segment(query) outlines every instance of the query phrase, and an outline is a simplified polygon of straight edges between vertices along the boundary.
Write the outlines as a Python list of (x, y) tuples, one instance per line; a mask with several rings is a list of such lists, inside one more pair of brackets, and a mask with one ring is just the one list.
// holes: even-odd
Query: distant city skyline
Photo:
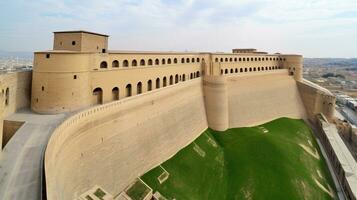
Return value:
[(232, 48), (253, 48), (271, 53), (277, 52), (302, 54), (306, 57), (357, 57), (357, 0), (314, 0), (293, 0), (289, 1), (267, 0), (222, 0), (218, 1), (206, 0), (161, 0), (126, 0), (122, 1), (110, 0), (103, 1), (45, 0), (30, 1), (18, 0), (0, 2), (0, 51), (36, 51), (52, 49), (53, 36), (51, 32), (62, 30), (86, 30), (110, 35), (109, 49), (127, 50), (204, 51), (219, 51), (230, 52)]

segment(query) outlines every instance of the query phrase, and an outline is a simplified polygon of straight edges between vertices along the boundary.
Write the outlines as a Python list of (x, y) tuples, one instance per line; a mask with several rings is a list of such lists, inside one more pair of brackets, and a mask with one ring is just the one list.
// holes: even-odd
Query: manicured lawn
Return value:
[(126, 191), (127, 194), (131, 199), (136, 200), (140, 200), (145, 198), (146, 196), (150, 191), (150, 189), (143, 183), (139, 180), (135, 180), (137, 181), (130, 187), (128, 191)]
[[(141, 179), (155, 191), (159, 191), (162, 195), (169, 199), (237, 199), (333, 199), (332, 196), (336, 196), (334, 187), (324, 159), (321, 154), (317, 144), (309, 128), (303, 121), (285, 118), (281, 118), (256, 127), (230, 129), (224, 132), (218, 132), (208, 129), (203, 133), (192, 143), (178, 152), (175, 156), (143, 175)], [(163, 167), (169, 174), (168, 179), (160, 184), (157, 178), (163, 173)]]

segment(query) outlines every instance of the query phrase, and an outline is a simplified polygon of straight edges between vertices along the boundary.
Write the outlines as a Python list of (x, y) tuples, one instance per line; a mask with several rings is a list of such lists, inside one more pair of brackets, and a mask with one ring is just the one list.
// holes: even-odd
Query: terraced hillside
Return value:
[(145, 174), (141, 178), (146, 184), (152, 188), (154, 193), (157, 192), (167, 199), (285, 199), (335, 199), (336, 193), (326, 163), (309, 128), (303, 121), (285, 118), (281, 118), (262, 125), (248, 128), (233, 128), (221, 133), (208, 129), (200, 135), (197, 139), (168, 160)]

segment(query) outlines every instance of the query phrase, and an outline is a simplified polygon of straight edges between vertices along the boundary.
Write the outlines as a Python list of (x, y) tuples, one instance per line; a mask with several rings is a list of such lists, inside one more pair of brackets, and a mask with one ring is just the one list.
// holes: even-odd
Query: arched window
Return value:
[(155, 65), (159, 65), (159, 59), (155, 59)]
[(240, 59), (239, 57), (239, 61), (242, 61), (241, 57)]
[(265, 70), (268, 70), (268, 67), (265, 67)]
[(237, 62), (237, 58), (234, 58), (234, 61)]
[(192, 58), (191, 61), (193, 64), (195, 62), (195, 58)]
[(153, 63), (152, 59), (149, 59), (148, 61), (148, 65), (151, 65), (149, 66), (153, 65)]
[(146, 60), (142, 59), (140, 61), (140, 66), (145, 66), (145, 61)]
[(251, 66), (249, 69), (250, 73), (252, 70)]
[(256, 56), (254, 60), (257, 61), (257, 60)]
[(255, 68), (254, 66), (253, 71), (256, 71), (256, 67)]
[(143, 83), (139, 82), (137, 84), (137, 94), (141, 94), (142, 92), (142, 84)]
[(112, 63), (112, 67), (114, 68), (118, 68), (119, 67), (119, 63), (118, 60), (114, 60)]
[(233, 73), (233, 69), (230, 69), (230, 73)]
[(112, 90), (112, 99), (113, 101), (118, 100), (119, 100), (119, 88), (118, 87), (114, 87)]
[(190, 59), (188, 58), (186, 58), (186, 63), (189, 63), (190, 61)]
[(246, 67), (244, 71), (247, 72), (248, 71)]
[(174, 58), (174, 63), (176, 64), (178, 62), (177, 58)]
[(261, 61), (261, 58), (259, 56), (258, 61)]
[(193, 79), (193, 73), (190, 73), (190, 79)]
[(215, 58), (215, 62), (218, 62), (218, 58)]
[(228, 69), (225, 69), (225, 74), (228, 74)]
[(128, 60), (124, 60), (123, 63), (123, 67), (128, 67), (129, 63)]
[(235, 73), (238, 73), (238, 69), (236, 67), (235, 69)]
[(197, 58), (196, 61), (199, 62), (200, 62), (200, 58)]
[(165, 65), (166, 63), (165, 59), (162, 59), (162, 65)]
[(181, 63), (185, 63), (185, 58), (182, 58), (181, 61)]
[(169, 57), (168, 62), (168, 64), (171, 64), (171, 59)]
[(258, 67), (258, 71), (260, 71), (260, 67)]
[(157, 78), (156, 81), (156, 88), (160, 88), (160, 78)]
[(223, 75), (223, 69), (221, 69), (221, 75)]
[(150, 80), (148, 80), (147, 85), (147, 90), (150, 91), (152, 90), (152, 81)]
[(167, 85), (167, 78), (165, 76), (163, 79), (163, 87), (166, 87)]
[(231, 62), (234, 60), (231, 58), (228, 60)]
[(198, 70), (196, 73), (196, 77), (200, 77), (200, 72)]
[(170, 77), (169, 84), (172, 85), (173, 83), (173, 76), (171, 75)]
[(126, 97), (130, 97), (132, 94), (132, 88), (131, 84), (127, 84), (126, 89), (125, 97), (126, 95)]
[(264, 71), (264, 67), (261, 67), (261, 71)]
[(132, 60), (132, 64), (130, 65), (134, 66), (137, 66), (137, 62), (134, 58), (134, 60)]
[(100, 68), (107, 68), (107, 62), (106, 61), (102, 61), (100, 64)]
[(102, 99), (103, 95), (102, 88), (98, 87), (93, 90), (94, 103), (97, 104), (102, 104)]
[(175, 83), (178, 83), (179, 79), (178, 74), (176, 74), (175, 77)]
[(243, 61), (246, 61), (245, 57), (244, 59), (243, 57)]
[(271, 67), (269, 67), (269, 70), (271, 70)]
[(182, 81), (185, 81), (186, 80), (185, 75), (184, 73), (182, 76)]
[(228, 62), (228, 58), (225, 58), (225, 62)]
[(240, 72), (243, 72), (243, 68), (240, 68)]
[(223, 58), (220, 58), (220, 62), (223, 62)]

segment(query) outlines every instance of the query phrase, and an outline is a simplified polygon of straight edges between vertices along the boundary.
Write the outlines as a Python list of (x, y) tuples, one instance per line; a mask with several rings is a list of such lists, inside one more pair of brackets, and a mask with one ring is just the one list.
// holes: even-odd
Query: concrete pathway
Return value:
[(42, 193), (42, 183), (43, 161), (44, 152), (47, 142), (55, 127), (66, 118), (66, 114), (52, 115), (44, 115), (36, 114), (28, 110), (22, 110), (6, 118), (6, 120), (17, 121), (26, 121), (18, 130), (6, 145), (0, 156), (0, 200), (40, 200)]

